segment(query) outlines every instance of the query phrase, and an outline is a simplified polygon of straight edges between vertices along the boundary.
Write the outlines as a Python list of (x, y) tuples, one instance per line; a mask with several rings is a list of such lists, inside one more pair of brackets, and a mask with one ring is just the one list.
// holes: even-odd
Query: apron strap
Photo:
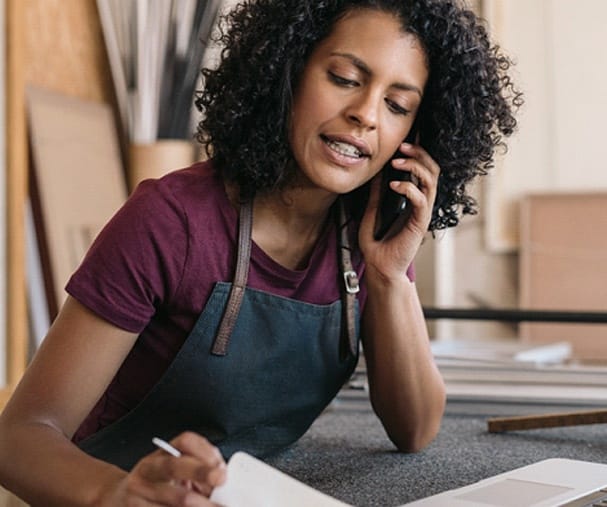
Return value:
[[(212, 354), (222, 356), (226, 355), (230, 337), (236, 323), (247, 282), (250, 260), (252, 224), (253, 215), (252, 206), (252, 201), (246, 201), (240, 208), (237, 264), (235, 276), (221, 322), (211, 350)], [(340, 198), (338, 208), (338, 220), (337, 220), (340, 267), (343, 278), (342, 297), (342, 341), (352, 355), (356, 355), (358, 344), (356, 332), (356, 321), (355, 308), (356, 294), (360, 291), (358, 276), (352, 265), (351, 258), (351, 252), (345, 210), (342, 200)]]
[(227, 354), (228, 343), (237, 319), (240, 309), (248, 277), (250, 258), (251, 244), (252, 222), (253, 215), (252, 206), (252, 201), (249, 200), (241, 205), (239, 215), (239, 230), (237, 263), (235, 276), (221, 322), (211, 350), (212, 354), (223, 356)]
[(343, 277), (342, 296), (342, 343), (348, 346), (350, 354), (356, 357), (358, 345), (356, 330), (356, 322), (355, 307), (356, 295), (360, 290), (360, 286), (358, 276), (352, 265), (351, 256), (351, 250), (348, 232), (348, 222), (346, 216), (343, 200), (339, 198), (338, 207), (338, 216), (337, 225), (339, 232), (339, 253), (341, 273)]

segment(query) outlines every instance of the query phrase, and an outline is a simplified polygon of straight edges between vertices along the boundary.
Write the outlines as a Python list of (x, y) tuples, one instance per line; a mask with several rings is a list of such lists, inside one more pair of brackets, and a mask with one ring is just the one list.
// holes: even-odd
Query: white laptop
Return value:
[(567, 459), (549, 459), (494, 476), (461, 488), (451, 490), (407, 504), (406, 507), (581, 507), (607, 506), (607, 464), (603, 464)]
[[(598, 505), (607, 505), (607, 465), (582, 461), (563, 459), (549, 459), (488, 478), (468, 486), (448, 491), (407, 504), (399, 507), (594, 507)], [(228, 481), (214, 490), (211, 500), (225, 507), (352, 507), (314, 489), (245, 453), (240, 452), (233, 455), (228, 464)], [(601, 498), (605, 498), (605, 504), (600, 503)]]

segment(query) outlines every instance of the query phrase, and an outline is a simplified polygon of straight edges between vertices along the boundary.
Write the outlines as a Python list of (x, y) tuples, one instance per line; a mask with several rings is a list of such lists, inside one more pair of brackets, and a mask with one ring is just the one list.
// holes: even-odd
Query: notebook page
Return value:
[(292, 507), (352, 507), (312, 488), (280, 471), (243, 452), (237, 452), (230, 459), (227, 466), (227, 481), (212, 492), (211, 500), (225, 507), (283, 507), (287, 506)]

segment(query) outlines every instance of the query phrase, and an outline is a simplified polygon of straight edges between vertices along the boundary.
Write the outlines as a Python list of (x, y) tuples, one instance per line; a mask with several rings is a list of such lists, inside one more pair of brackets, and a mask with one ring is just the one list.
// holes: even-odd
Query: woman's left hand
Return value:
[(391, 181), (391, 189), (407, 197), (412, 213), (401, 230), (378, 241), (373, 238), (374, 225), (379, 203), (379, 192), (381, 173), (372, 180), (369, 202), (359, 231), (359, 241), (367, 267), (383, 278), (390, 279), (402, 277), (413, 260), (428, 229), (436, 196), (440, 167), (421, 146), (403, 143), (400, 148), (403, 158), (396, 158), (391, 162), (396, 170), (409, 171), (418, 178), (418, 185), (410, 181)]

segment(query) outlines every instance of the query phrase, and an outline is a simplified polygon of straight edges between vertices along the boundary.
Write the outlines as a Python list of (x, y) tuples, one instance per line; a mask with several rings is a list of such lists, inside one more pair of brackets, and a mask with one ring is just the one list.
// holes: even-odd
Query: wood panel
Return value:
[[(25, 104), (25, 88), (29, 83), (81, 98), (115, 104), (109, 69), (95, 0), (7, 0), (7, 185), (8, 245), (7, 254), (8, 268), (7, 287), (9, 295), (7, 309), (7, 374), (8, 392), (18, 382), (27, 364), (28, 350), (28, 321), (26, 291), (25, 244), (25, 213), (27, 198), (29, 162)], [(2, 392), (1, 400), (8, 393)]]
[(25, 53), (27, 57), (27, 64), (24, 70), (26, 82), (81, 98), (113, 103), (111, 79), (95, 0), (25, 0), (24, 18), (27, 28), (24, 35)]
[(607, 191), (603, 158), (604, 119), (607, 114), (607, 96), (604, 92), (604, 83), (607, 77), (604, 48), (605, 18), (607, 14), (607, 3), (603, 0), (549, 0), (539, 1), (517, 0), (483, 0), (483, 9), (494, 38), (516, 62), (513, 74), (516, 84), (524, 93), (525, 103), (518, 116), (519, 123), (516, 135), (510, 140), (508, 153), (499, 159), (491, 177), (487, 180), (489, 191), (487, 198), (487, 244), (494, 252), (513, 252), (519, 248), (519, 203), (526, 194), (559, 191)]
[[(601, 192), (586, 193), (550, 193), (529, 195), (523, 199), (521, 209), (520, 296), (521, 306), (526, 309), (607, 312), (607, 238), (605, 234), (607, 230), (607, 193)], [(571, 342), (575, 358), (590, 361), (607, 361), (607, 324), (539, 323), (521, 323), (520, 328), (523, 340), (536, 344), (564, 341)]]
[[(25, 277), (25, 228), (24, 212), (27, 193), (27, 152), (24, 104), (24, 74), (23, 70), (25, 58), (23, 39), (24, 6), (21, 0), (7, 0), (6, 6), (7, 46), (7, 80), (6, 87), (7, 99), (6, 103), (7, 119), (7, 227), (8, 238), (7, 253), (8, 274), (7, 279), (7, 291), (9, 296), (7, 300), (7, 391), (11, 389), (19, 379), (25, 366), (28, 334)], [(7, 393), (3, 392), (1, 398), (3, 402)]]

